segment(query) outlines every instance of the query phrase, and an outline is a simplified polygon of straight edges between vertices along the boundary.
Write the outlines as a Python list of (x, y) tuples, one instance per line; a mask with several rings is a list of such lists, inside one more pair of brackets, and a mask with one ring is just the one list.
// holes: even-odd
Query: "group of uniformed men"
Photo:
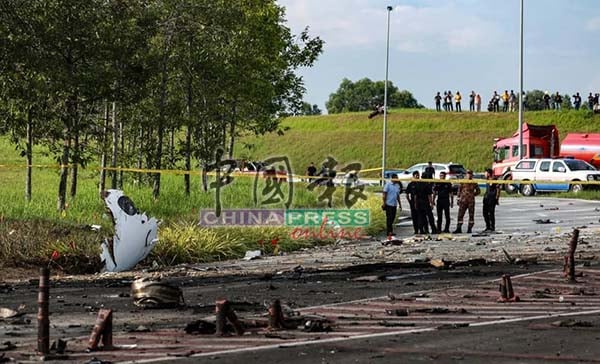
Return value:
[[(450, 233), (450, 209), (454, 204), (453, 184), (446, 180), (446, 172), (440, 172), (437, 182), (426, 182), (425, 179), (433, 179), (435, 170), (430, 164), (422, 175), (417, 171), (413, 172), (413, 179), (406, 188), (406, 195), (410, 208), (412, 221), (415, 234), (429, 234), (430, 229), (433, 234)], [(458, 215), (456, 228), (452, 233), (462, 233), (464, 215), (468, 210), (469, 218), (466, 233), (473, 233), (474, 219), (475, 197), (481, 193), (479, 185), (474, 182), (464, 182), (459, 184), (457, 195)], [(386, 230), (388, 237), (394, 235), (393, 226), (396, 214), (397, 206), (401, 209), (401, 185), (394, 174), (391, 181), (384, 186), (382, 208), (386, 213)], [(483, 212), (486, 228), (483, 232), (495, 232), (495, 206), (499, 204), (500, 189), (498, 184), (492, 183), (493, 173), (489, 168), (486, 172), (487, 185), (483, 200)], [(466, 180), (473, 180), (473, 172), (467, 169)], [(437, 213), (437, 225), (432, 212), (435, 206)], [(446, 219), (442, 230), (442, 217)]]

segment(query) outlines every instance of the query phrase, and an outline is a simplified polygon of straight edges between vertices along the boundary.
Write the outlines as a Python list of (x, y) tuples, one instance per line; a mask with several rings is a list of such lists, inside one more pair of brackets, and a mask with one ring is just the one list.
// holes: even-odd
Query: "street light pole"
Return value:
[(383, 185), (385, 179), (386, 159), (386, 150), (387, 128), (387, 112), (388, 90), (388, 81), (389, 59), (389, 50), (390, 28), (390, 14), (393, 9), (393, 6), (387, 6), (387, 29), (386, 52), (385, 74), (384, 95), (384, 102), (383, 129), (382, 156), (382, 168), (381, 177), (382, 179), (381, 184)]
[(519, 74), (519, 82), (520, 86), (519, 97), (519, 110), (518, 114), (519, 124), (519, 159), (522, 159), (524, 157), (523, 144), (523, 84), (523, 46), (524, 38), (523, 34), (524, 4), (524, 0), (520, 0), (520, 51)]

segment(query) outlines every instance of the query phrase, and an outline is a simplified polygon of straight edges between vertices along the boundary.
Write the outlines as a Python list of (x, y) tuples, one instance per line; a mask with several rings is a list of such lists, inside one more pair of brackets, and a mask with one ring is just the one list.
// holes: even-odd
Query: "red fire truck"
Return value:
[[(523, 127), (523, 158), (543, 158), (568, 157), (583, 160), (592, 164), (600, 169), (600, 134), (593, 134), (571, 133), (567, 135), (561, 144), (559, 144), (559, 135), (558, 130), (555, 125), (532, 125), (524, 122)], [(494, 158), (493, 169), (495, 178), (506, 180), (512, 179), (511, 169), (519, 160), (519, 131), (517, 130), (510, 138), (496, 138), (493, 149), (494, 151)], [(514, 186), (509, 184), (504, 184), (506, 190), (510, 192)]]

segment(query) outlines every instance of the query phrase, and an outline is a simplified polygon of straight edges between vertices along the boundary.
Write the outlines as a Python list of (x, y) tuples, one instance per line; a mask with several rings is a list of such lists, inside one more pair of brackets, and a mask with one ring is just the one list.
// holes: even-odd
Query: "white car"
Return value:
[[(598, 188), (599, 184), (583, 184), (577, 182), (600, 182), (600, 171), (590, 164), (582, 160), (566, 158), (555, 159), (545, 158), (540, 159), (524, 159), (518, 162), (512, 171), (512, 177), (522, 194), (529, 197), (537, 192), (535, 191), (544, 192), (568, 191), (577, 192), (581, 191), (584, 187), (593, 187)], [(525, 182), (527, 183), (519, 183), (519, 181)]]
[[(446, 180), (455, 179), (463, 179), (466, 173), (466, 169), (461, 164), (451, 163), (431, 163), (435, 170), (435, 179), (440, 179), (440, 172), (446, 172)], [(429, 163), (420, 163), (412, 166), (404, 171), (403, 173), (398, 175), (398, 179), (401, 180), (403, 190), (406, 188), (412, 177), (413, 172), (418, 171), (421, 177)]]

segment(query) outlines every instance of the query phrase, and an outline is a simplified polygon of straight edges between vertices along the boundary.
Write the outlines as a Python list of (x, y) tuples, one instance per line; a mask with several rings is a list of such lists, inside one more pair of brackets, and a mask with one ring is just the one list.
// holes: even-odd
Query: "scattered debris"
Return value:
[(112, 218), (115, 230), (115, 234), (112, 239), (107, 239), (101, 244), (102, 252), (100, 256), (105, 265), (104, 270), (111, 272), (119, 272), (126, 271), (132, 268), (147, 256), (158, 241), (158, 221), (154, 218), (148, 218), (145, 213), (139, 213), (132, 200), (128, 197), (120, 190), (107, 190), (100, 193), (103, 199), (106, 207)]
[(10, 341), (6, 341), (1, 344), (0, 345), (0, 352), (13, 350), (17, 348), (17, 346)]
[(306, 332), (329, 332), (333, 331), (333, 330), (328, 320), (325, 320), (315, 319), (313, 320), (307, 320), (304, 324), (304, 329), (302, 329)]
[(548, 219), (535, 219), (531, 221), (533, 221), (538, 224), (555, 224), (556, 222), (552, 220)]
[(449, 329), (455, 329), (467, 327), (469, 326), (469, 323), (452, 323), (450, 324), (444, 324), (437, 327), (438, 330)]
[(515, 296), (510, 275), (506, 274), (502, 276), (502, 281), (499, 286), (499, 291), (501, 292), (501, 296), (498, 300), (498, 302), (519, 302), (520, 300), (519, 296)]
[(127, 329), (124, 331), (131, 333), (137, 333), (152, 332), (152, 329), (148, 327), (143, 325), (140, 325), (134, 328), (132, 327), (125, 328)]
[(64, 354), (65, 351), (67, 346), (67, 341), (63, 340), (59, 338), (52, 343), (50, 348), (51, 352), (53, 352), (57, 354)]
[(185, 304), (182, 291), (181, 289), (170, 284), (157, 279), (147, 278), (142, 278), (134, 281), (131, 285), (131, 295), (133, 298), (135, 305), (145, 308), (174, 308)]
[(506, 262), (510, 264), (514, 264), (515, 263), (515, 259), (511, 257), (511, 255), (503, 248), (502, 247), (503, 254), (504, 252)]
[(245, 256), (241, 259), (248, 261), (252, 260), (259, 259), (261, 258), (262, 252), (261, 250), (253, 250), (249, 251), (246, 251)]
[(429, 263), (434, 267), (438, 268), (439, 269), (444, 268), (446, 267), (446, 263), (441, 259), (431, 259)]
[(352, 279), (352, 281), (359, 282), (375, 282), (383, 280), (383, 277), (380, 275), (371, 275), (367, 276), (362, 276), (355, 278)]
[(382, 245), (387, 246), (399, 246), (403, 244), (403, 240), (395, 238), (391, 238), (393, 239), (386, 239), (382, 241), (381, 240)]
[[(551, 208), (546, 208), (543, 210), (553, 210), (551, 211), (555, 210), (559, 210), (559, 207), (549, 207)], [(543, 208), (543, 205), (542, 206)]]
[(216, 327), (215, 323), (204, 320), (198, 320), (187, 324), (184, 330), (187, 334), (195, 334), (212, 335), (216, 333)]
[(113, 329), (112, 310), (110, 309), (100, 309), (94, 326), (92, 332), (88, 341), (88, 351), (94, 351), (98, 349), (98, 345), (101, 339), (103, 345), (103, 349), (109, 349), (113, 348), (112, 341), (112, 327)]
[(15, 310), (9, 309), (11, 308), (0, 307), (0, 320), (5, 319), (17, 317), (19, 314), (19, 312)]
[(574, 229), (573, 234), (570, 241), (568, 255), (564, 257), (564, 273), (567, 278), (569, 282), (576, 282), (575, 261), (575, 253), (577, 246), (579, 235), (579, 229)]
[(245, 330), (242, 324), (238, 319), (234, 311), (231, 307), (229, 301), (225, 300), (219, 300), (215, 302), (216, 322), (216, 336), (224, 336), (228, 334), (228, 328), (226, 325), (226, 319), (232, 325), (235, 331), (238, 336), (242, 336)]
[(593, 323), (589, 321), (585, 321), (570, 319), (566, 319), (568, 320), (561, 320), (552, 322), (551, 325), (557, 327), (594, 327)]
[(388, 309), (386, 310), (386, 314), (392, 316), (399, 316), (401, 317), (410, 315), (409, 314), (409, 310), (405, 308), (401, 308), (403, 309)]
[(417, 325), (415, 323), (397, 322), (393, 322), (385, 320), (378, 322), (378, 325), (386, 327), (413, 327)]

